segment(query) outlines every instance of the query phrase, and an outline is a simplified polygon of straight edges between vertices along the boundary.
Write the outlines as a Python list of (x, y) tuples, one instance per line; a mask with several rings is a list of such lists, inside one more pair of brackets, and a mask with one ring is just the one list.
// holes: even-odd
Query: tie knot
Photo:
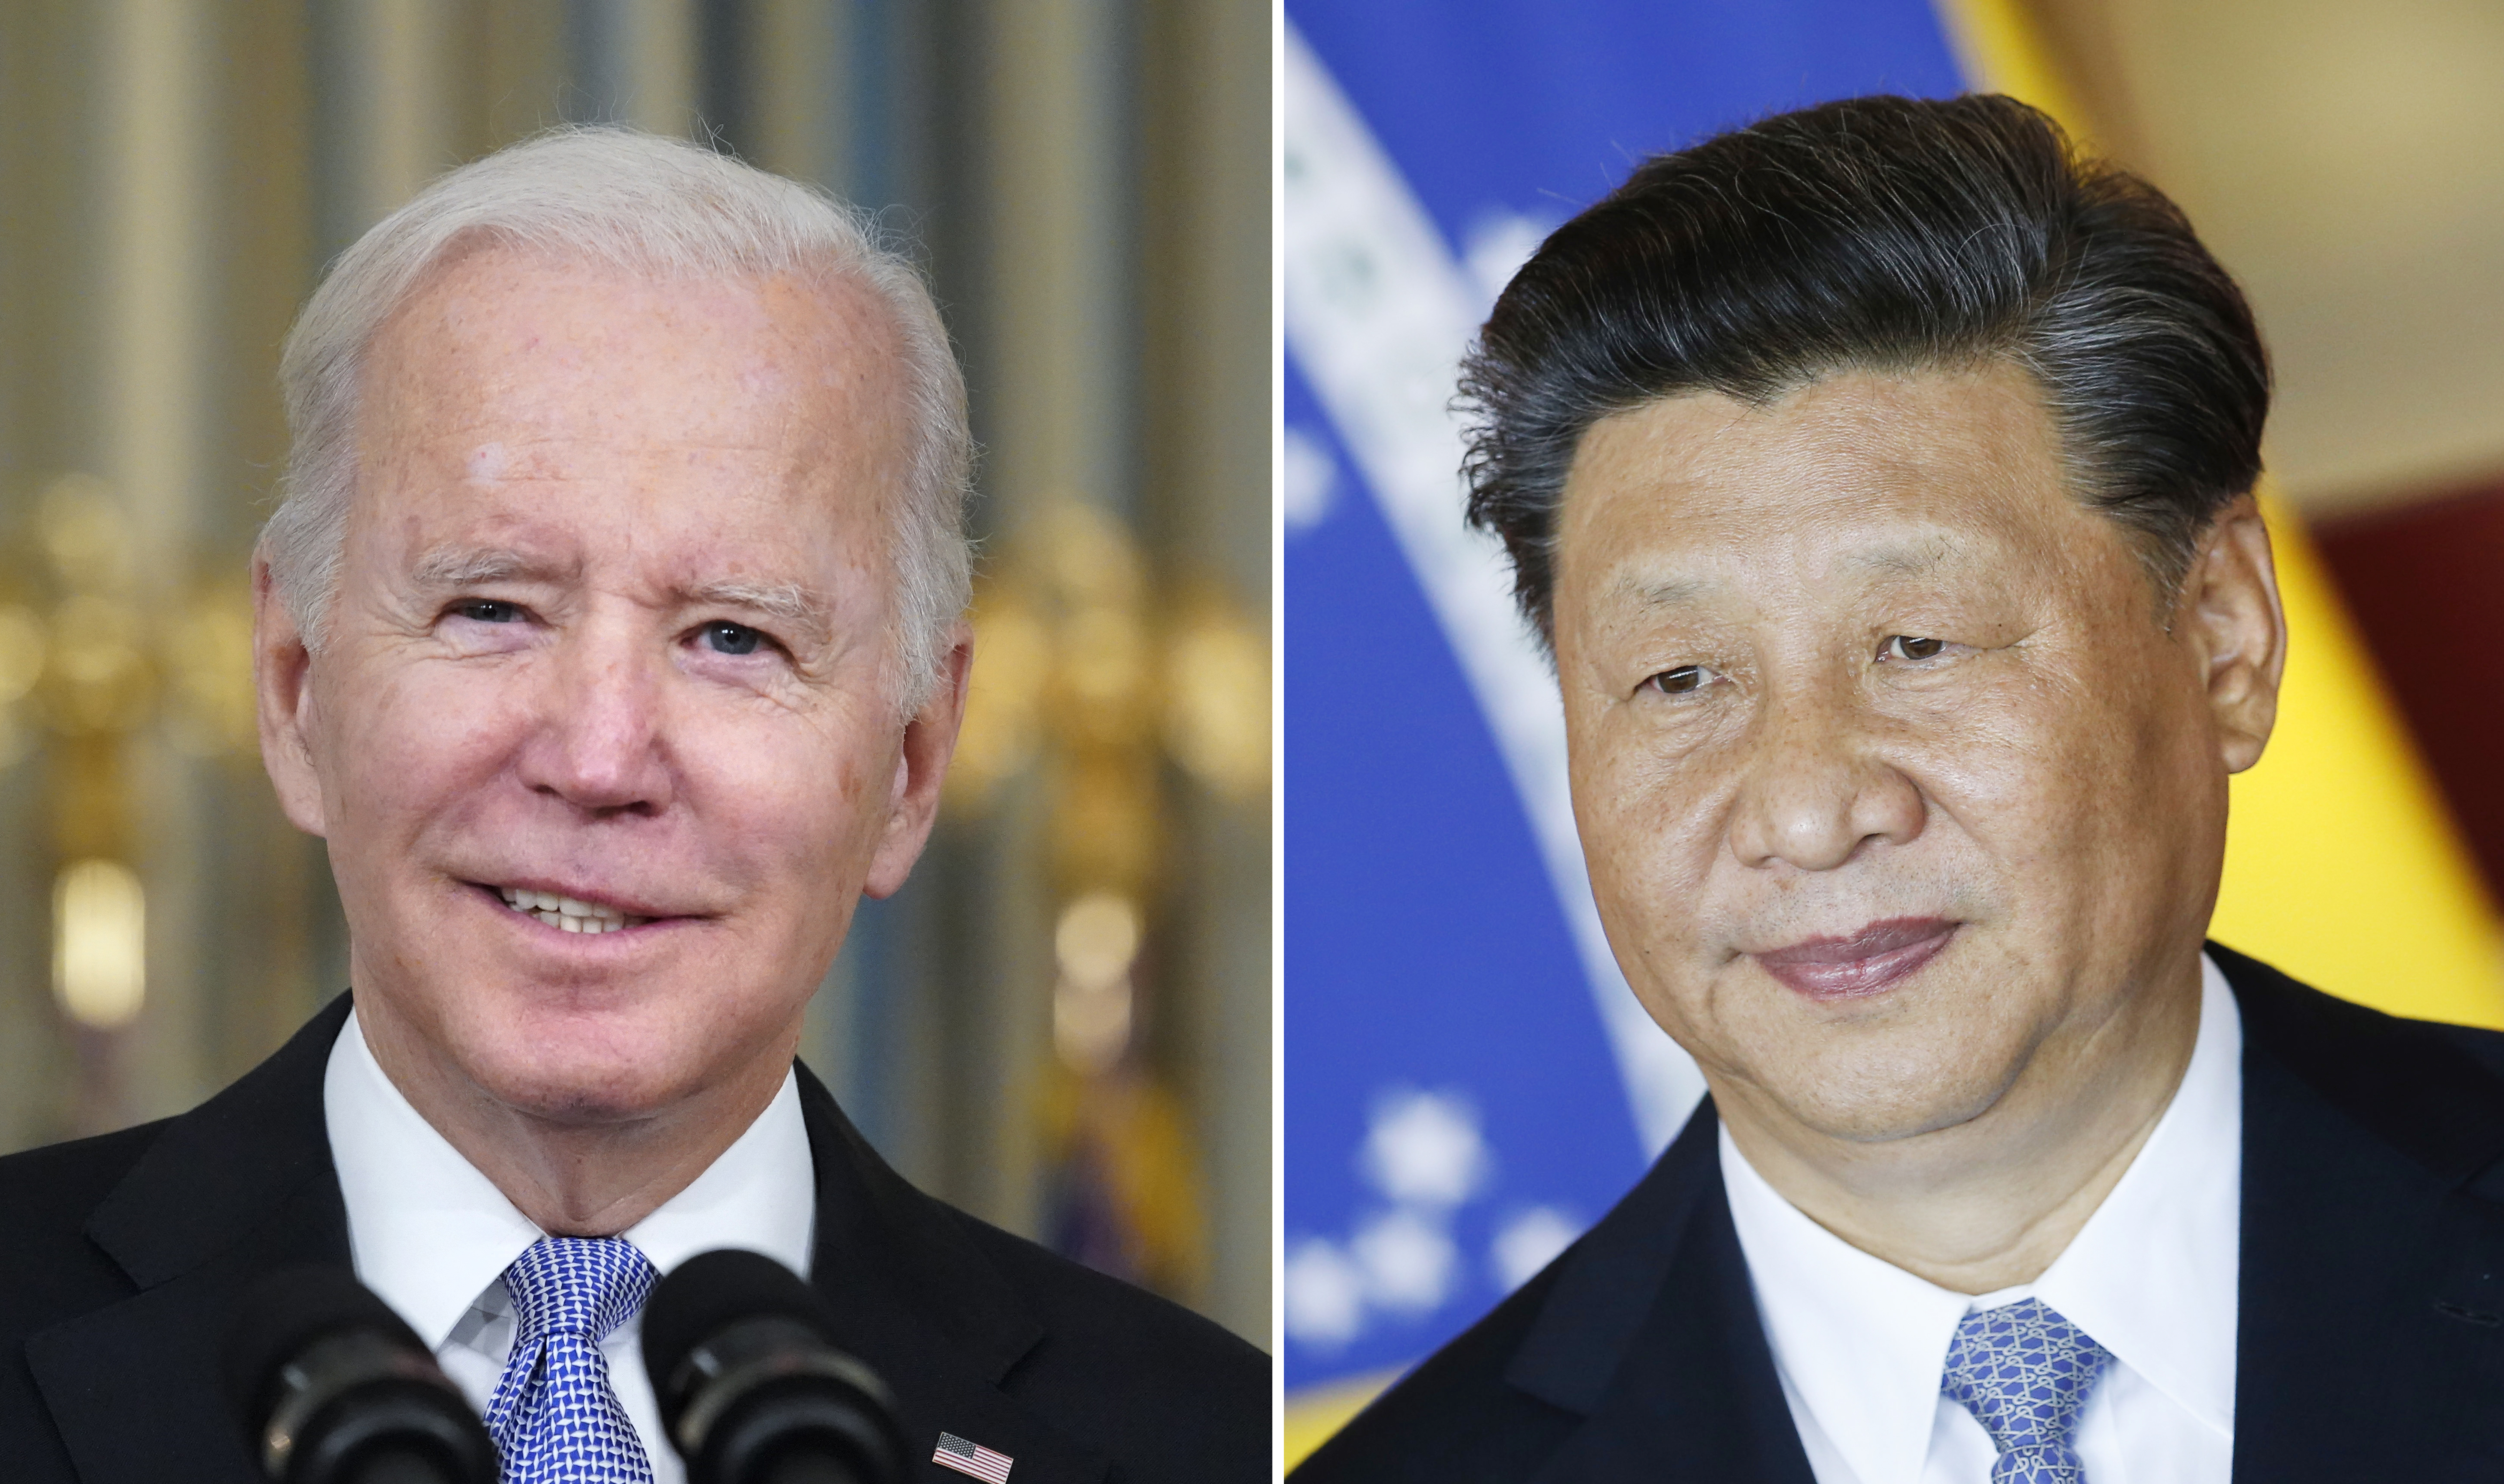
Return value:
[(1966, 1408), (1987, 1432), (2002, 1457), (1993, 1478), (2083, 1479), (2070, 1438), (2078, 1414), (2113, 1356), (2057, 1311), (2035, 1297), (1965, 1315), (1951, 1342), (1942, 1379), (1941, 1392)]
[(519, 1341), (526, 1342), (550, 1334), (576, 1334), (596, 1345), (642, 1304), (657, 1278), (651, 1264), (638, 1249), (622, 1238), (543, 1237), (505, 1269), (504, 1281), (514, 1306)]

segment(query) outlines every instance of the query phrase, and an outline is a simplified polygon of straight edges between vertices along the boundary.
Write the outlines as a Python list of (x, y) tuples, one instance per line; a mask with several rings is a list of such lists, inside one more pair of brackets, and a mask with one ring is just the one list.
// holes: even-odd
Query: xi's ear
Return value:
[(891, 784), (889, 811), (863, 889), (874, 898), (886, 898), (901, 887), (934, 828), (944, 780), (963, 719), (973, 644), (972, 627), (960, 620), (951, 629), (950, 645), (929, 698), (907, 723)]
[(318, 837), (327, 834), (321, 786), (310, 744), (313, 729), (313, 695), (310, 653), (292, 612), (277, 592), (264, 552), (256, 551), (252, 568), (254, 606), (254, 666), (260, 737), (264, 764), (286, 816), (299, 829)]
[(2229, 773), (2244, 771), (2258, 761), (2273, 731), (2287, 649), (2287, 635), (2270, 537), (2255, 500), (2247, 494), (2227, 507), (2212, 523), (2186, 576), (2175, 624), (2203, 668), (2222, 762)]

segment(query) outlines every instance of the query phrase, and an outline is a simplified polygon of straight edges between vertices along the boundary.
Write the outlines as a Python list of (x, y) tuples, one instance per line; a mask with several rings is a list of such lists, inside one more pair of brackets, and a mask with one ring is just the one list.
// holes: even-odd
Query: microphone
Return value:
[(485, 1427), (404, 1321), (343, 1267), (304, 1266), (274, 1273), (248, 1291), (242, 1318), (229, 1335), (224, 1361), (227, 1398), (244, 1424), (255, 1459), (268, 1478), (281, 1484), (498, 1484), (499, 1459)]
[(906, 1448), (891, 1398), (874, 1371), (831, 1343), (834, 1325), (820, 1298), (801, 1278), (773, 1260), (748, 1251), (721, 1250), (696, 1256), (662, 1278), (645, 1303), (641, 1344), (666, 1432), (687, 1463), (689, 1484), (903, 1484)]

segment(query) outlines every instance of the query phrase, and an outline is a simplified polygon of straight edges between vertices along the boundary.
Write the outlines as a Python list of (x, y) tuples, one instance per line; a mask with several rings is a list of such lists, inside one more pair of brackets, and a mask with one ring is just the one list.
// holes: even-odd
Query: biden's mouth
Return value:
[(652, 918), (631, 915), (612, 907), (533, 889), (507, 886), (495, 888), (509, 908), (531, 916), (541, 923), (570, 933), (595, 934), (621, 930), (649, 922)]

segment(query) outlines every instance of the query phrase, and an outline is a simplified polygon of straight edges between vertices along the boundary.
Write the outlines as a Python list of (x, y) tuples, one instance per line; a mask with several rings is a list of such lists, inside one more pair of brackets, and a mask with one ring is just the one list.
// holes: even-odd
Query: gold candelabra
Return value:
[(1054, 1161), (1110, 1204), (1122, 1250), (1095, 1257), (1168, 1292), (1188, 1295), (1204, 1277), (1206, 1245), (1192, 1140), (1179, 1103), (1138, 1054), (1143, 953), (1157, 935), (1174, 774), (1221, 800), (1244, 806), (1268, 796), (1270, 750), (1268, 634), (1208, 581), (1159, 591), (1127, 529), (1096, 506), (1067, 500), (1044, 506), (1016, 533), (975, 601), (976, 662), (962, 739), (949, 783), (952, 809), (980, 811), (1011, 777), (1031, 776), (1043, 789), (1047, 850), (1054, 899), (1052, 1025), (1056, 1064), (1044, 1079), (1044, 1138)]
[(182, 752), (204, 757), (249, 751), (256, 738), (249, 599), (240, 575), (169, 585), (149, 571), (130, 515), (111, 486), (91, 475), (69, 474), (52, 481), (33, 507), (34, 529), (0, 608), (0, 765), (39, 760), (44, 766), (52, 858), (52, 981), (56, 1006), (79, 1032), (83, 1049), (78, 1126), (110, 1119), (113, 1040), (141, 1016), (147, 1001), (147, 896), (139, 855), (144, 834), (133, 794), (132, 745), (152, 731)]

